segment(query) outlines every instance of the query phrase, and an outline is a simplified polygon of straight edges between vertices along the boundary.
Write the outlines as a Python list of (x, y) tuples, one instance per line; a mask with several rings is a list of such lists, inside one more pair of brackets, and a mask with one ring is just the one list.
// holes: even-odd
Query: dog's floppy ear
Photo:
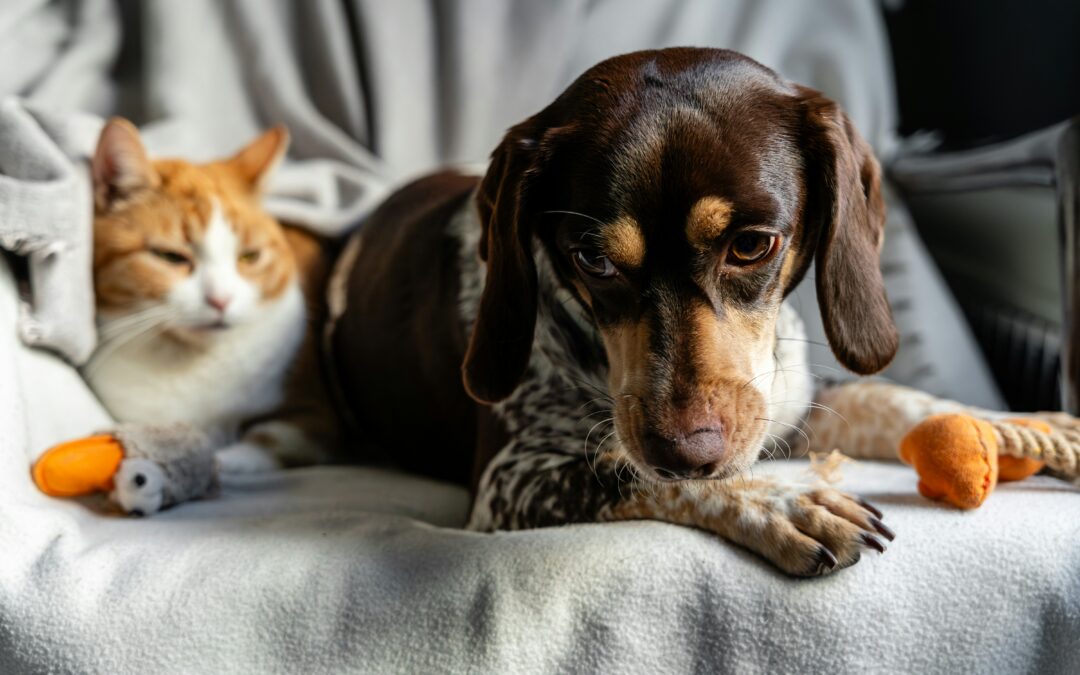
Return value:
[(506, 398), (513, 392), (525, 371), (531, 352), (537, 312), (537, 276), (532, 247), (536, 211), (528, 207), (530, 184), (540, 170), (536, 165), (538, 151), (531, 124), (527, 121), (510, 129), (492, 156), (492, 161), (477, 193), (477, 204), (482, 230), (479, 255), (487, 264), (486, 281), (462, 368), (465, 387), (469, 394), (480, 402), (493, 403)]
[(898, 349), (899, 338), (887, 299), (879, 262), (886, 212), (881, 190), (880, 167), (871, 149), (836, 103), (813, 90), (802, 89), (805, 114), (806, 174), (808, 187), (804, 220), (805, 254), (816, 250), (816, 289), (826, 334), (834, 354), (843, 365), (859, 374), (877, 373), (888, 365)]

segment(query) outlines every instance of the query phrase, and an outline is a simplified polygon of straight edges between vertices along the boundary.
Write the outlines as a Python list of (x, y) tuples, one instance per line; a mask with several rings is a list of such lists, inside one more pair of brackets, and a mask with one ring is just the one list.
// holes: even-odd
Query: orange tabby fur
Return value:
[[(176, 159), (148, 160), (134, 127), (124, 120), (113, 120), (105, 127), (94, 162), (95, 206), (93, 273), (99, 318), (120, 320), (164, 302), (171, 290), (195, 272), (200, 248), (208, 237), (212, 222), (227, 223), (237, 245), (236, 273), (259, 291), (260, 303), (275, 303), (298, 282), (309, 304), (303, 340), (279, 366), (282, 370), (280, 403), (267, 411), (255, 405), (249, 419), (235, 420), (233, 438), (246, 456), (253, 446), (267, 450), (280, 465), (307, 464), (325, 460), (337, 449), (338, 423), (322, 380), (317, 340), (311, 329), (321, 311), (321, 295), (328, 265), (324, 246), (315, 236), (295, 228), (285, 228), (261, 208), (260, 198), (264, 180), (283, 153), (288, 135), (282, 127), (271, 129), (230, 158), (199, 165)], [(175, 339), (180, 359), (199, 359), (199, 350), (211, 351), (219, 333), (183, 325), (165, 327), (162, 334)], [(114, 382), (94, 381), (92, 359), (87, 377), (102, 395)], [(243, 371), (221, 373), (235, 384), (245, 376)], [(116, 405), (112, 412), (123, 419), (123, 389)], [(160, 402), (164, 407), (183, 407), (183, 401)], [(151, 422), (144, 409), (136, 421)], [(99, 379), (111, 377), (108, 372), (95, 376)], [(251, 399), (265, 393), (253, 390)]]

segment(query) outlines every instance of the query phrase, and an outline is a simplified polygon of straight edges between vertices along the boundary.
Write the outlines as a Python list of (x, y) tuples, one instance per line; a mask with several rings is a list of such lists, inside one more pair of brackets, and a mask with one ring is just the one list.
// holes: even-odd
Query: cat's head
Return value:
[(280, 224), (260, 207), (260, 190), (287, 148), (288, 134), (282, 126), (270, 130), (229, 158), (205, 164), (194, 164), (176, 159), (149, 160), (135, 126), (122, 119), (112, 119), (104, 127), (92, 162), (95, 206), (93, 271), (98, 314), (105, 322), (131, 316), (133, 321), (157, 326), (178, 337), (205, 338), (223, 329), (255, 321), (296, 282), (297, 266)]

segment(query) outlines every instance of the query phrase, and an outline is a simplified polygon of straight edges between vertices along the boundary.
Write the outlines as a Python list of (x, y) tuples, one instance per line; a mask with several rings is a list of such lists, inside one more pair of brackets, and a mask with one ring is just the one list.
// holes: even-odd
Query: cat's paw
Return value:
[(240, 441), (217, 452), (216, 457), (219, 473), (237, 475), (267, 472), (283, 468), (281, 462), (268, 450), (260, 446)]
[(114, 477), (114, 488), (108, 497), (127, 514), (138, 516), (148, 516), (161, 510), (164, 500), (164, 494), (167, 478), (161, 466), (152, 460), (141, 458), (130, 458), (122, 461), (119, 469)]

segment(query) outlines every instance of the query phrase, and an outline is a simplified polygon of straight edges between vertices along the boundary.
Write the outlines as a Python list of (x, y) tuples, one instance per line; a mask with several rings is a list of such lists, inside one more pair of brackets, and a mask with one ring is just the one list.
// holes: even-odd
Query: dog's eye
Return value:
[(185, 255), (176, 251), (160, 248), (149, 248), (150, 253), (162, 260), (173, 265), (182, 266), (186, 266), (191, 265), (191, 260)]
[(757, 232), (747, 232), (739, 235), (733, 240), (729, 248), (728, 257), (728, 263), (735, 265), (746, 265), (763, 260), (773, 249), (778, 238), (768, 234)]
[(573, 254), (573, 259), (576, 265), (584, 272), (594, 277), (607, 278), (615, 276), (618, 271), (608, 257), (594, 251), (586, 249), (576, 249)]

